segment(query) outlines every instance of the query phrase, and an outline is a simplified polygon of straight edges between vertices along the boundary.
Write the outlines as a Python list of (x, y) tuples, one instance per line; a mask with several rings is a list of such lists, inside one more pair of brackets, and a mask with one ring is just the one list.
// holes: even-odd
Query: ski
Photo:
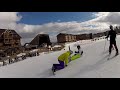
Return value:
[(119, 55), (118, 53), (118, 55), (114, 55), (114, 56), (110, 58), (110, 56), (108, 60), (112, 59)]

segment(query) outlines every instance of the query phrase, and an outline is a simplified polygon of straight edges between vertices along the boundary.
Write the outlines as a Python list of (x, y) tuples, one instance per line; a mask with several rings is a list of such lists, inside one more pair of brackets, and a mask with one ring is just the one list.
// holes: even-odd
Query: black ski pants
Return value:
[(116, 53), (118, 53), (118, 50), (115, 39), (114, 41), (110, 41), (109, 52), (110, 55), (111, 53), (111, 51), (114, 44), (115, 50), (116, 48)]

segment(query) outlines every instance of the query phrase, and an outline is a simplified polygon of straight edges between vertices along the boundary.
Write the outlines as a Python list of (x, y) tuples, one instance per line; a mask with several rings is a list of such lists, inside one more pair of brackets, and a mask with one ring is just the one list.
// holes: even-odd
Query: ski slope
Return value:
[[(60, 51), (54, 52), (48, 53), (50, 54), (41, 53), (40, 56), (33, 57), (25, 59), (25, 60), (8, 65), (0, 67), (0, 78), (120, 78), (120, 55), (116, 56), (118, 57), (113, 58), (108, 61), (107, 58), (108, 53), (109, 41), (106, 41), (106, 47), (105, 44), (105, 40), (103, 38), (102, 40), (92, 41), (86, 41), (70, 43), (66, 44), (65, 51), (64, 49)], [(81, 43), (81, 46), (84, 52), (82, 57), (74, 61), (70, 62), (66, 68), (56, 72), (56, 75), (54, 76), (51, 71), (52, 64), (57, 63), (58, 63), (57, 58), (59, 55), (68, 50), (68, 47), (70, 44), (71, 50), (75, 51), (76, 49), (77, 51), (76, 44)], [(117, 41), (118, 49), (120, 49), (120, 36), (117, 36)], [(115, 50), (113, 50), (112, 53), (111, 57), (115, 55)], [(105, 51), (104, 49), (104, 45), (105, 47)]]

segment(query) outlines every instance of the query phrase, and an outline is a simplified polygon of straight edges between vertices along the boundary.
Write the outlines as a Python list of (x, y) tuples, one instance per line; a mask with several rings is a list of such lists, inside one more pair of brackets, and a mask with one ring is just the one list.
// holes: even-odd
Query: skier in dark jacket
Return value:
[(116, 55), (118, 55), (119, 54), (118, 49), (116, 43), (116, 31), (113, 30), (113, 26), (111, 24), (110, 26), (110, 31), (108, 33), (107, 38), (106, 36), (107, 40), (110, 35), (110, 41), (109, 52), (109, 56), (111, 53), (111, 49), (113, 48), (113, 44), (116, 50)]

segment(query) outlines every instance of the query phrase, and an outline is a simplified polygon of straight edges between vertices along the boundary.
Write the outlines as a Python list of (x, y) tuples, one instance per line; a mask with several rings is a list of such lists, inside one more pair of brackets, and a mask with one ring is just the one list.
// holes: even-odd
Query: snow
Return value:
[(20, 57), (24, 55), (26, 55), (26, 53), (21, 53), (16, 56)]
[(53, 48), (60, 47), (62, 46), (60, 45), (57, 45), (53, 46)]
[(33, 49), (35, 50), (31, 50), (30, 52), (37, 52), (39, 50), (37, 49)]
[[(50, 53), (45, 54), (44, 52), (39, 54), (41, 56), (29, 57), (26, 59), (15, 63), (0, 67), (0, 78), (120, 78), (120, 59), (119, 61), (120, 55), (108, 61), (107, 58), (108, 53), (109, 41), (104, 41), (106, 40), (104, 39), (99, 39), (101, 40), (93, 41), (89, 40), (85, 40), (77, 42), (69, 43), (66, 44), (65, 50), (63, 49), (60, 51), (58, 51)], [(68, 50), (69, 50), (68, 46), (72, 47), (71, 48), (71, 50), (76, 51), (77, 49), (75, 45), (77, 44), (80, 44), (84, 52), (82, 57), (76, 60), (69, 63), (67, 67), (62, 70), (56, 72), (56, 75), (54, 76), (51, 71), (52, 64), (57, 63), (58, 63), (57, 58), (59, 55)], [(117, 41), (118, 49), (120, 49), (120, 36), (117, 36)], [(115, 52), (113, 49), (111, 57), (114, 56)], [(105, 42), (106, 42), (106, 46), (105, 46)], [(104, 49), (104, 45), (105, 47), (105, 51)]]

